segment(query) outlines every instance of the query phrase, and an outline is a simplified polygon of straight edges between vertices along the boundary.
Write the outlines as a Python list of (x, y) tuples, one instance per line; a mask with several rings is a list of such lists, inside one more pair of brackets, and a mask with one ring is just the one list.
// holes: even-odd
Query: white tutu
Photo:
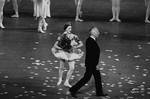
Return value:
[(75, 51), (68, 53), (70, 52), (66, 52), (62, 50), (59, 50), (53, 47), (51, 50), (55, 57), (60, 58), (58, 59), (63, 59), (67, 61), (71, 61), (73, 60), (80, 59), (83, 55), (85, 53), (80, 50), (82, 49), (76, 49)]

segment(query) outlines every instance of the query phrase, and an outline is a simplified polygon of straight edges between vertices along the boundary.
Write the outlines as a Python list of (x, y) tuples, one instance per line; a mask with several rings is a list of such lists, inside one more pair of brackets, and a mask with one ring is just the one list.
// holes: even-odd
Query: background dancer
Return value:
[[(0, 28), (5, 28), (3, 25), (3, 9), (5, 4), (5, 0), (0, 0)], [(9, 2), (11, 0), (6, 0)]]
[(82, 17), (82, 13), (81, 8), (83, 0), (75, 0), (76, 10), (76, 14), (75, 21), (84, 21), (78, 17)]
[(150, 0), (145, 0), (145, 6), (147, 7), (146, 12), (145, 22), (148, 23), (150, 23), (150, 21), (148, 19), (150, 15)]
[(49, 0), (36, 0), (34, 1), (35, 5), (34, 3), (35, 9), (36, 12), (34, 12), (36, 17), (39, 18), (38, 28), (38, 32), (43, 33), (45, 33), (45, 29), (46, 31), (47, 29), (48, 24), (45, 19), (49, 14), (49, 10), (47, 10), (47, 9), (49, 5), (48, 4)]
[(15, 18), (19, 17), (18, 8), (18, 0), (12, 0), (15, 13), (15, 14), (10, 17), (15, 17)]
[(117, 22), (121, 22), (120, 18), (119, 20), (120, 8), (120, 4), (121, 0), (111, 0), (112, 2), (112, 12), (113, 18), (109, 20), (112, 21), (116, 20)]

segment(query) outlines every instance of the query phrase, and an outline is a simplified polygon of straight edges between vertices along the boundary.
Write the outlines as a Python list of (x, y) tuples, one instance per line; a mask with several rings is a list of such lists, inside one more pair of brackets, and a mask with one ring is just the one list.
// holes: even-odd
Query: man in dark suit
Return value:
[(99, 65), (100, 49), (96, 41), (96, 37), (97, 39), (99, 35), (100, 34), (98, 28), (96, 27), (92, 27), (89, 32), (90, 32), (90, 36), (87, 38), (86, 43), (86, 49), (85, 64), (86, 70), (84, 74), (84, 77), (80, 80), (73, 86), (69, 89), (70, 92), (73, 97), (77, 98), (76, 93), (81, 87), (89, 81), (92, 75), (93, 75), (95, 80), (96, 96), (105, 96), (108, 94), (104, 94), (102, 88), (101, 76), (100, 74), (99, 67), (100, 69)]

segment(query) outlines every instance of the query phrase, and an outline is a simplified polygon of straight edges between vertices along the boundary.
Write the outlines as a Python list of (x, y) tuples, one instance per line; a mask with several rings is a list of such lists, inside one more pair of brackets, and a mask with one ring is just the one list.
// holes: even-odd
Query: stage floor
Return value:
[[(75, 14), (74, 1), (69, 0), (63, 1), (65, 0), (56, 0), (58, 1), (52, 0), (52, 6), (51, 11), (52, 17), (46, 19), (49, 25), (47, 30), (45, 34), (37, 33), (37, 27), (38, 21), (34, 19), (33, 14), (32, 6), (32, 2), (28, 0), (21, 1), (20, 6), (20, 18), (12, 18), (10, 17), (13, 13), (11, 2), (10, 3), (6, 3), (4, 11), (4, 23), (5, 29), (0, 29), (0, 95), (0, 99), (72, 99), (70, 95), (66, 94), (69, 88), (65, 87), (62, 83), (58, 88), (57, 84), (58, 78), (59, 60), (52, 55), (51, 49), (58, 36), (58, 34), (63, 32), (63, 27), (64, 23), (70, 21), (73, 26), (73, 33), (79, 36), (85, 45), (85, 41), (88, 36), (88, 31), (91, 26), (97, 26), (101, 34), (98, 39), (98, 42), (101, 49), (101, 54), (100, 58), (101, 70), (104, 92), (110, 95), (104, 99), (150, 99), (150, 81), (149, 77), (150, 67), (148, 67), (150, 64), (150, 24), (144, 23), (145, 11), (144, 2), (137, 0), (128, 0), (122, 1), (122, 8), (120, 18), (122, 21), (121, 23), (113, 22), (109, 22), (109, 19), (112, 17), (111, 12), (111, 2), (103, 0), (84, 0), (83, 5), (83, 22), (75, 22), (74, 20)], [(78, 95), (78, 99), (103, 99), (105, 98), (96, 97), (95, 94), (94, 81), (92, 77), (91, 80), (83, 87), (79, 91)], [(75, 70), (70, 81), (71, 85), (75, 84), (83, 75), (85, 70), (84, 63), (85, 55), (81, 59), (76, 61)], [(65, 80), (67, 69), (68, 71), (68, 64), (66, 63), (65, 69), (64, 76), (63, 80)], [(85, 51), (85, 46), (83, 46), (81, 51)]]

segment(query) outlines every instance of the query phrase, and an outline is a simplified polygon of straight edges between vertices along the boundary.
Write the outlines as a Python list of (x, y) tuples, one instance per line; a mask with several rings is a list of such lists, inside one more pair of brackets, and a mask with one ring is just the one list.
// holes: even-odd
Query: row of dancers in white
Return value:
[[(48, 25), (45, 20), (45, 18), (50, 17), (51, 17), (50, 12), (51, 0), (30, 0), (33, 1), (34, 7), (34, 16), (38, 18), (39, 19), (38, 30), (41, 33), (45, 33), (45, 29), (46, 30)], [(111, 20), (110, 18), (110, 21), (114, 21), (121, 22), (121, 20), (119, 18), (120, 10), (120, 6), (121, 0), (111, 0), (112, 2), (112, 14), (113, 16)], [(75, 22), (76, 21), (82, 21), (84, 20), (80, 19), (82, 16), (81, 5), (82, 7), (83, 0), (75, 0), (76, 12)], [(6, 1), (11, 1), (9, 0), (0, 0), (0, 28), (6, 28), (3, 25), (3, 9)], [(150, 23), (149, 19), (150, 13), (150, 0), (144, 0), (145, 2), (146, 10), (146, 14), (145, 21), (146, 23)], [(19, 17), (18, 8), (18, 0), (12, 0), (13, 2), (13, 7), (14, 5), (15, 14), (11, 16), (14, 17)]]
[[(45, 33), (45, 29), (46, 30), (48, 25), (46, 21), (45, 22), (45, 18), (50, 17), (51, 17), (50, 10), (51, 0), (30, 0), (33, 1), (34, 7), (34, 14), (33, 16), (37, 17), (39, 19), (38, 30), (40, 33)], [(83, 0), (75, 0), (76, 10), (76, 16), (75, 21), (84, 21), (80, 19), (81, 18), (78, 18), (82, 16), (81, 7)], [(0, 0), (0, 28), (5, 28), (3, 24), (3, 10), (5, 3), (5, 2), (9, 2), (11, 0)], [(13, 4), (15, 12), (14, 16), (13, 14), (12, 17), (17, 17), (15, 18), (19, 17), (18, 8), (18, 0), (13, 0)]]
[[(120, 4), (121, 0), (111, 0), (112, 2), (112, 10), (113, 18), (109, 20), (112, 21), (116, 20), (117, 22), (121, 22), (120, 18), (119, 20), (120, 8)], [(148, 19), (150, 15), (150, 0), (143, 0), (145, 1), (145, 5), (147, 9), (146, 10), (146, 14), (145, 21), (146, 23), (150, 23), (150, 21)]]

